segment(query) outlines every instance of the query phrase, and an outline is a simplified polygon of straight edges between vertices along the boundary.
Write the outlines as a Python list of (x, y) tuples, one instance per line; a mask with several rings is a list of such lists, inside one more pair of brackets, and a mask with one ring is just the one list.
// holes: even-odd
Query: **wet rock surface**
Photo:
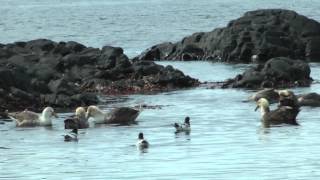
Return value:
[(310, 86), (313, 80), (310, 76), (310, 68), (308, 64), (300, 60), (293, 60), (288, 58), (282, 57), (277, 58), (273, 58), (266, 62), (264, 65), (260, 64), (250, 68), (243, 73), (242, 74), (238, 74), (235, 78), (227, 80), (220, 86), (223, 88), (246, 88), (250, 89), (269, 88), (278, 88), (301, 87)]
[(218, 28), (210, 32), (201, 32), (195, 33), (190, 36), (184, 38), (180, 41), (175, 43), (167, 42), (156, 45), (148, 49), (138, 56), (133, 60), (181, 60), (185, 61), (190, 60), (216, 60), (226, 62), (242, 62), (247, 63), (252, 61), (265, 62), (271, 58), (278, 57), (289, 57), (293, 59), (298, 59), (319, 62), (320, 58), (320, 23), (314, 20), (308, 18), (293, 11), (280, 9), (267, 9), (263, 10), (250, 11), (246, 13), (240, 18), (230, 21), (226, 27), (222, 28)]
[(146, 62), (140, 61), (132, 63), (123, 52), (122, 48), (116, 47), (106, 46), (101, 49), (88, 47), (76, 42), (56, 42), (45, 39), (39, 39), (26, 42), (17, 42), (0, 46), (0, 112), (4, 112), (7, 109), (11, 111), (22, 110), (27, 108), (31, 110), (46, 106), (61, 107), (67, 107), (84, 106), (98, 103), (97, 92), (107, 95), (126, 94), (153, 91), (168, 90), (191, 87), (199, 84), (197, 80), (185, 75), (180, 71), (170, 66), (164, 67), (151, 62)]

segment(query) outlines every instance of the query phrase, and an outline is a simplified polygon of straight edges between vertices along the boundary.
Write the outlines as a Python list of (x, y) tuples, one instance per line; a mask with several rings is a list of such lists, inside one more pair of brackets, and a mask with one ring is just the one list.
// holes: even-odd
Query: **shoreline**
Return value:
[[(110, 95), (144, 93), (173, 90), (199, 86), (201, 82), (191, 77), (187, 76), (181, 71), (169, 65), (165, 67), (149, 60), (165, 59), (191, 61), (200, 59), (211, 60), (216, 60), (229, 63), (248, 63), (253, 67), (232, 79), (227, 79), (221, 88), (242, 88), (281, 87), (286, 88), (298, 86), (308, 86), (312, 81), (310, 74), (310, 67), (305, 63), (309, 61), (304, 57), (301, 63), (295, 59), (302, 57), (300, 51), (296, 54), (283, 49), (282, 40), (275, 42), (272, 38), (280, 36), (285, 36), (294, 40), (290, 46), (295, 45), (299, 47), (301, 43), (305, 45), (306, 57), (318, 57), (317, 44), (312, 39), (316, 34), (302, 32), (301, 27), (293, 28), (295, 24), (302, 22), (309, 27), (308, 31), (312, 32), (316, 29), (320, 29), (320, 23), (292, 11), (280, 9), (264, 9), (246, 12), (243, 17), (230, 21), (226, 28), (218, 28), (210, 32), (205, 33), (199, 32), (184, 38), (181, 42), (173, 43), (163, 43), (154, 46), (137, 57), (130, 59), (124, 54), (124, 50), (120, 47), (105, 46), (101, 48), (88, 47), (75, 41), (57, 42), (46, 39), (38, 39), (25, 42), (17, 42), (6, 44), (0, 44), (0, 75), (5, 78), (0, 82), (0, 93), (3, 97), (0, 101), (6, 105), (1, 111), (22, 109), (28, 105), (34, 108), (45, 106), (62, 107), (75, 107), (81, 105), (90, 105), (99, 103), (95, 91)], [(270, 44), (276, 45), (274, 51), (266, 50), (262, 51), (264, 44), (260, 44), (257, 34), (261, 29), (261, 24), (255, 22), (264, 21), (271, 17), (270, 23), (263, 25), (265, 29), (260, 38)], [(275, 17), (286, 25), (286, 29), (282, 29), (283, 32), (273, 32), (275, 23), (279, 23), (271, 18)], [(270, 61), (274, 62), (270, 69), (263, 68), (263, 64)], [(282, 57), (281, 55), (293, 57), (279, 61), (271, 57)], [(234, 35), (230, 33), (232, 29), (239, 34), (236, 39), (232, 39)], [(224, 46), (236, 48), (225, 51)], [(258, 80), (250, 78), (259, 74)], [(291, 37), (297, 32), (303, 35)], [(219, 44), (220, 40), (225, 40), (225, 44)], [(299, 41), (308, 38), (310, 42)], [(297, 73), (290, 74), (291, 70)], [(292, 19), (291, 15), (298, 18)], [(300, 72), (299, 67), (304, 67)], [(207, 49), (209, 45), (213, 49)], [(281, 23), (279, 28), (283, 28)], [(233, 61), (231, 57), (236, 57)]]

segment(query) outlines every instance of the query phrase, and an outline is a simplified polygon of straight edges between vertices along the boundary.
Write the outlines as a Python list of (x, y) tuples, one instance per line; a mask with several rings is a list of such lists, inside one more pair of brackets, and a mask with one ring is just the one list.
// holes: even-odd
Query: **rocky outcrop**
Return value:
[(171, 66), (164, 67), (151, 62), (138, 62), (132, 63), (123, 52), (122, 48), (106, 46), (101, 49), (88, 47), (76, 42), (56, 42), (45, 39), (40, 39), (26, 42), (17, 42), (0, 46), (0, 113), (8, 109), (11, 111), (16, 110), (21, 110), (27, 108), (32, 109), (49, 105), (55, 107), (68, 107), (83, 106), (97, 103), (96, 91), (107, 94), (119, 94), (161, 90), (169, 90), (194, 86), (198, 84), (197, 80), (184, 75), (181, 71), (175, 69)]
[(313, 61), (320, 61), (320, 23), (314, 20), (308, 18), (293, 11), (278, 9), (266, 9), (247, 12), (241, 17), (228, 23), (227, 27), (216, 29), (210, 32), (200, 32), (184, 38), (181, 42), (171, 43), (168, 42), (153, 46), (134, 59), (137, 60), (215, 60), (227, 62), (243, 62), (247, 63), (253, 61), (266, 62), (268, 59), (276, 57), (289, 57), (293, 59), (297, 59)]
[(228, 88), (247, 88), (251, 89), (266, 88), (285, 88), (303, 86), (309, 86), (313, 80), (310, 76), (310, 68), (308, 64), (300, 60), (293, 60), (288, 58), (282, 57), (277, 58), (273, 58), (266, 62), (264, 65), (260, 64), (254, 67), (250, 68), (243, 73), (236, 76), (235, 78), (227, 80), (221, 87)]

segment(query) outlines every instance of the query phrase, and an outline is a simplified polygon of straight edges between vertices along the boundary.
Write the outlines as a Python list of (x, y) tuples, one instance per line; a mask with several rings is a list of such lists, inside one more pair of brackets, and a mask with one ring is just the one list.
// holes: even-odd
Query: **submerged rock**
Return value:
[(289, 57), (295, 59), (314, 61), (318, 62), (320, 59), (320, 23), (314, 20), (308, 18), (293, 11), (281, 9), (266, 9), (246, 12), (243, 16), (235, 20), (230, 21), (226, 27), (222, 28), (218, 28), (210, 32), (200, 32), (184, 38), (180, 41), (175, 43), (163, 43), (152, 47), (148, 49), (140, 55), (134, 58), (134, 60), (217, 60), (227, 62), (243, 62), (247, 63), (252, 61), (266, 62), (268, 59), (276, 57)]
[(45, 39), (38, 39), (26, 42), (18, 42), (9, 44), (5, 44), (0, 47), (0, 101), (3, 111), (7, 109), (11, 111), (28, 109), (37, 109), (44, 106), (61, 107), (72, 107), (89, 105), (98, 103), (97, 92), (107, 94), (122, 94), (153, 91), (158, 90), (169, 90), (190, 87), (198, 85), (198, 80), (185, 75), (180, 71), (170, 66), (165, 67), (151, 62), (138, 62), (132, 63), (124, 53), (122, 48), (118, 47), (105, 46), (101, 49), (88, 47), (76, 42), (56, 42)]
[(313, 80), (310, 76), (310, 68), (308, 64), (300, 60), (293, 60), (288, 58), (281, 57), (277, 58), (273, 58), (268, 61), (263, 65), (260, 64), (254, 67), (250, 68), (243, 73), (236, 76), (235, 78), (227, 80), (221, 87), (228, 88), (226, 87), (233, 88), (247, 88), (251, 89), (268, 88), (283, 88), (305, 86), (309, 86)]

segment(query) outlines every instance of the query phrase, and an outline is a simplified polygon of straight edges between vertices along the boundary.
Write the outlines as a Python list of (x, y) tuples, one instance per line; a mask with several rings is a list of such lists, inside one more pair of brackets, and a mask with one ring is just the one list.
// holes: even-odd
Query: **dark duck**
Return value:
[(73, 141), (78, 141), (78, 137), (77, 139), (78, 133), (78, 129), (73, 129), (72, 131), (65, 135), (64, 136), (64, 141), (68, 142)]
[(87, 118), (86, 117), (86, 112), (84, 108), (82, 107), (78, 107), (75, 112), (75, 115), (68, 118), (69, 119), (64, 120), (65, 125), (65, 129), (80, 129), (89, 128), (89, 123)]
[(175, 127), (177, 133), (178, 132), (186, 132), (191, 131), (190, 121), (190, 117), (187, 116), (187, 118), (186, 116), (183, 124), (176, 123), (175, 122), (173, 126)]
[(144, 137), (143, 133), (139, 133), (138, 138), (138, 143), (137, 141), (136, 146), (140, 149), (144, 149), (149, 147), (149, 145), (148, 141), (144, 139)]
[(274, 110), (270, 110), (269, 108), (269, 104), (268, 100), (264, 98), (260, 98), (257, 102), (257, 106), (255, 110), (256, 110), (260, 108), (261, 116), (263, 125), (266, 127), (270, 127), (271, 125), (288, 124), (295, 125), (299, 125), (296, 120), (296, 118), (298, 114), (299, 111), (298, 111), (294, 108), (290, 106), (280, 106), (276, 109)]

